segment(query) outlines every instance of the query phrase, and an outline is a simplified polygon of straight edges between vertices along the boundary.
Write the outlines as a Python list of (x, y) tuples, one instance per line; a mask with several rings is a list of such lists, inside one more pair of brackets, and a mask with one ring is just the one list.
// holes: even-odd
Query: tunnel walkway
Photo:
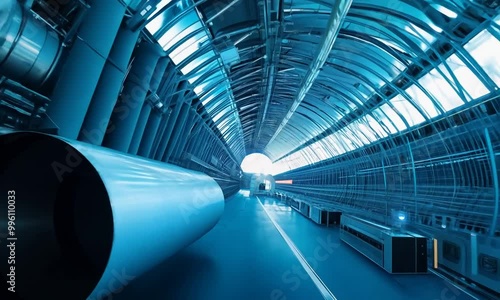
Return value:
[(211, 299), (236, 299), (309, 300), (324, 299), (320, 291), (270, 219), (271, 217), (289, 238), (321, 280), (338, 300), (363, 299), (424, 299), (433, 300), (450, 299), (459, 300), (474, 299), (443, 280), (431, 274), (423, 275), (390, 275), (351, 248), (340, 241), (337, 227), (325, 227), (317, 225), (275, 199), (267, 197), (248, 197), (248, 192), (241, 191), (227, 200), (223, 217), (213, 230), (193, 244), (154, 269), (126, 285), (124, 289), (114, 294), (113, 299), (124, 300), (146, 298), (153, 300), (178, 299), (200, 300)]

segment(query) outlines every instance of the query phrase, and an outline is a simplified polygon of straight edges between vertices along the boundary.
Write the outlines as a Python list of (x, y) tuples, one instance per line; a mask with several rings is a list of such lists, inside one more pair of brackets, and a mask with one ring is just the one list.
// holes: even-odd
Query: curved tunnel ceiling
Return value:
[(247, 153), (262, 152), (268, 156), (284, 171), (326, 159), (405, 131), (411, 127), (428, 123), (450, 111), (497, 90), (500, 82), (497, 72), (490, 72), (480, 58), (486, 53), (481, 44), (488, 44), (492, 53), (500, 49), (499, 3), (495, 1), (441, 0), (416, 1), (372, 0), (345, 0), (333, 1), (311, 0), (229, 0), (173, 1), (163, 0), (149, 18), (146, 28), (165, 50), (187, 79), (236, 157), (242, 159)]

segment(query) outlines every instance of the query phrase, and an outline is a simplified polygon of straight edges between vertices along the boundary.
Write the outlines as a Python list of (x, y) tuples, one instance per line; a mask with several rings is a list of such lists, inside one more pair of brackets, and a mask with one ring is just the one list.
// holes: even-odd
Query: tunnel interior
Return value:
[[(235, 294), (248, 299), (363, 299), (378, 296), (382, 299), (440, 298), (451, 293), (458, 299), (500, 299), (500, 26), (500, 2), (496, 0), (116, 0), (3, 0), (0, 4), (0, 135), (7, 131), (36, 132), (32, 137), (22, 134), (1, 137), (0, 176), (2, 189), (16, 188), (19, 200), (16, 229), (28, 238), (19, 241), (19, 288), (30, 293), (42, 289), (50, 276), (76, 285), (59, 294), (83, 296), (98, 284), (100, 297), (142, 298), (141, 290), (150, 290), (151, 299), (231, 299)], [(247, 172), (244, 158), (255, 153), (268, 157), (268, 168)], [(117, 282), (113, 272), (127, 266), (126, 279), (111, 289), (107, 285)], [(43, 245), (40, 260), (29, 254), (34, 245)], [(72, 144), (86, 154), (81, 157), (62, 145)], [(44, 279), (33, 286), (25, 282), (40, 277)], [(0, 215), (0, 224), (8, 224), (8, 216)], [(405, 279), (398, 272), (413, 272)], [(230, 266), (245, 261), (239, 269)], [(253, 160), (247, 166), (258, 167)]]

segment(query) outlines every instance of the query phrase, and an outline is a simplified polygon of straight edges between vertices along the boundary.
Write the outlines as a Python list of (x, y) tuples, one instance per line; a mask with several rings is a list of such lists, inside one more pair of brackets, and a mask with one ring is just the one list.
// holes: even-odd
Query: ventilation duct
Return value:
[(23, 9), (18, 1), (14, 0), (2, 0), (0, 3), (0, 74), (17, 81), (29, 87), (36, 88), (44, 84), (50, 76), (54, 69), (59, 59), (61, 51), (61, 42), (57, 34), (50, 29), (43, 23), (35, 19), (27, 10)]

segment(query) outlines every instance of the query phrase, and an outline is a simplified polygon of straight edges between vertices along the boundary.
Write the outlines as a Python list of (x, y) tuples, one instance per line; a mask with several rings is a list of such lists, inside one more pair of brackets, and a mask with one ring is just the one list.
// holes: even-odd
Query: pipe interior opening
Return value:
[[(107, 191), (99, 175), (90, 162), (73, 148), (57, 138), (39, 134), (19, 133), (0, 136), (0, 148), (2, 152), (0, 159), (0, 185), (3, 191), (15, 191), (14, 205), (9, 207), (7, 201), (2, 201), (6, 212), (10, 207), (11, 215), (15, 217), (15, 262), (16, 292), (24, 299), (58, 299), (70, 295), (76, 299), (84, 299), (91, 293), (103, 274), (111, 252), (113, 237), (113, 216)], [(1, 219), (6, 224), (10, 219), (9, 214), (2, 214)]]

